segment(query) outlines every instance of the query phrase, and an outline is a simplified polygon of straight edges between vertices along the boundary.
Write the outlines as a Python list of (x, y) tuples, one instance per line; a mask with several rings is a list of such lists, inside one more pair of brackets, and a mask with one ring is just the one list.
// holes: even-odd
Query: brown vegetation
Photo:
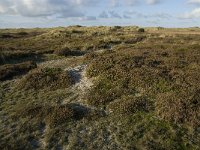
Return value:
[(165, 93), (158, 95), (158, 97), (156, 103), (156, 110), (158, 115), (163, 119), (177, 123), (182, 124), (187, 124), (188, 126), (199, 127), (200, 125), (200, 100), (199, 102), (200, 96), (200, 91), (198, 90), (190, 94), (188, 93), (189, 89), (188, 91), (183, 91), (179, 93), (172, 92), (170, 93)]
[(34, 90), (45, 88), (55, 89), (60, 88), (66, 88), (70, 86), (75, 82), (71, 74), (67, 71), (63, 71), (59, 68), (46, 68), (42, 69), (37, 69), (32, 71), (22, 79), (21, 80), (19, 83), (19, 87), (29, 89), (36, 89)]
[[(11, 80), (0, 82), (0, 149), (98, 149), (170, 149), (187, 150), (200, 149), (200, 107), (199, 103), (200, 93), (200, 61), (199, 49), (200, 33), (198, 28), (180, 29), (155, 28), (123, 27), (118, 26), (112, 27), (94, 27), (71, 26), (46, 29), (10, 29), (0, 30), (0, 61), (1, 69), (0, 75), (15, 77), (16, 73), (23, 72), (29, 65), (20, 68), (18, 63), (33, 60), (38, 63), (38, 69), (33, 70), (23, 77), (19, 76)], [(85, 57), (73, 57), (83, 55)], [(4, 64), (16, 64), (14, 65), (2, 65)], [(69, 70), (69, 72), (61, 69)]]
[(11, 79), (16, 76), (21, 75), (25, 73), (26, 73), (32, 69), (33, 69), (37, 67), (36, 63), (32, 62), (24, 62), (26, 63), (14, 64), (9, 64), (0, 66), (0, 81), (2, 81), (6, 80)]
[(116, 100), (108, 105), (108, 110), (111, 112), (122, 114), (130, 114), (135, 113), (140, 111), (145, 112), (150, 112), (148, 111), (153, 110), (152, 102), (151, 102), (145, 97), (137, 97), (131, 96), (128, 96), (124, 97), (120, 98), (122, 99)]

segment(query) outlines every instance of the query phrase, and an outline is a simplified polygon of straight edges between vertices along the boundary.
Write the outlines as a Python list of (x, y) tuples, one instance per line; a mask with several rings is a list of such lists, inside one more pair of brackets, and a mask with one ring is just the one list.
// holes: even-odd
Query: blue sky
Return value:
[(200, 0), (0, 0), (0, 28), (10, 28), (33, 27), (49, 27), (62, 26), (75, 25), (77, 24), (89, 26), (98, 25), (120, 25), (124, 26), (128, 25), (149, 26), (176, 27), (187, 27), (200, 26)]

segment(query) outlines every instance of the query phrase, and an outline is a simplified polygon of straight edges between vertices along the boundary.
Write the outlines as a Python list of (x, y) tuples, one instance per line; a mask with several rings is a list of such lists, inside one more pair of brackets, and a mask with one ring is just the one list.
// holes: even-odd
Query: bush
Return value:
[(36, 89), (34, 90), (45, 88), (55, 89), (60, 88), (66, 88), (70, 86), (75, 83), (74, 79), (71, 74), (67, 71), (63, 71), (59, 68), (45, 68), (43, 69), (38, 69), (34, 70), (31, 72), (26, 76), (19, 82), (19, 87), (29, 89)]
[(5, 62), (14, 61), (23, 60), (25, 58), (33, 57), (38, 55), (40, 55), (29, 51), (7, 51), (5, 52), (0, 52), (0, 65), (3, 64), (7, 63)]
[(53, 53), (59, 56), (67, 56), (71, 50), (70, 49), (66, 47), (66, 48), (61, 49), (53, 51), (55, 52)]
[(13, 36), (9, 33), (2, 33), (1, 35), (0, 33), (0, 38), (5, 39), (9, 38), (13, 38)]
[(108, 105), (108, 109), (110, 112), (126, 114), (137, 113), (135, 112), (142, 111), (147, 112), (151, 110), (152, 110), (153, 106), (151, 102), (145, 97), (141, 97), (127, 96), (123, 96), (125, 97), (120, 98), (122, 99), (116, 100), (112, 102)]
[(141, 42), (145, 39), (147, 38), (144, 36), (138, 36), (140, 37), (136, 37), (129, 39), (125, 40), (124, 43), (127, 44), (133, 44)]
[(121, 26), (113, 26), (115, 27), (111, 27), (111, 31), (116, 31), (122, 28)]
[(5, 57), (3, 53), (1, 51), (0, 53), (0, 65), (5, 63)]
[(186, 124), (195, 127), (199, 127), (200, 125), (200, 101), (199, 103), (200, 95), (200, 90), (195, 91), (190, 94), (186, 92), (183, 92), (184, 90), (182, 92), (178, 93), (178, 94), (174, 92), (159, 94), (156, 101), (156, 111), (159, 117), (160, 117), (163, 119), (170, 121), (174, 123), (182, 124)]
[(70, 50), (70, 49), (66, 47), (66, 48), (61, 49), (53, 51), (55, 52), (53, 53), (59, 56), (80, 56), (84, 54), (83, 52), (76, 50)]
[(97, 85), (88, 92), (87, 96), (87, 100), (88, 104), (93, 105), (97, 107), (103, 107), (114, 100), (120, 97), (121, 96), (123, 91), (118, 88), (115, 88), (108, 84), (106, 85), (102, 83), (100, 83)]
[(26, 73), (32, 69), (36, 68), (37, 67), (36, 63), (29, 61), (31, 62), (27, 62), (18, 64), (9, 64), (1, 66), (0, 67), (0, 81), (4, 81), (10, 79), (11, 79), (16, 76), (21, 75), (25, 73)]
[(44, 105), (37, 104), (35, 105), (21, 106), (19, 110), (17, 110), (16, 115), (16, 116), (24, 118), (28, 117), (31, 119), (36, 119), (41, 122), (45, 121), (45, 123), (51, 127), (54, 127), (73, 120), (77, 120), (81, 119), (86, 116), (88, 112), (86, 108), (80, 105), (76, 104), (68, 104), (56, 106)]
[(22, 32), (24, 31), (20, 32), (19, 31), (18, 35), (23, 36), (25, 36), (29, 34), (26, 32)]
[(67, 122), (73, 119), (74, 119), (75, 115), (75, 111), (68, 105), (60, 105), (62, 106), (57, 106), (50, 108), (50, 109), (49, 113), (50, 112), (46, 117), (45, 119), (48, 124), (52, 127), (58, 126), (59, 125), (65, 122)]
[(145, 29), (143, 28), (139, 28), (137, 31), (140, 33), (144, 33), (145, 31)]

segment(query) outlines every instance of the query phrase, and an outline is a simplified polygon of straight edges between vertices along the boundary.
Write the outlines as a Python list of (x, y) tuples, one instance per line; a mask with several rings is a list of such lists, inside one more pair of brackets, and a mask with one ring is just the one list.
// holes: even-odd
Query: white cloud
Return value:
[[(87, 10), (86, 8), (98, 6), (97, 5), (102, 1), (98, 0), (0, 0), (0, 14), (14, 14), (22, 16), (31, 17), (47, 17), (56, 16), (61, 18), (76, 17), (85, 17)], [(159, 2), (161, 0), (123, 0), (125, 1), (119, 0), (105, 0), (105, 1), (106, 5), (110, 5), (106, 3), (106, 2), (110, 2), (113, 6), (132, 6), (140, 2), (141, 3), (146, 4), (155, 4)], [(110, 12), (111, 17), (117, 18), (121, 18), (122, 17), (118, 14), (114, 12)], [(106, 14), (100, 14), (103, 15), (106, 17)]]
[(129, 6), (133, 6), (139, 3), (144, 4), (152, 5), (160, 3), (160, 2), (164, 0), (123, 0), (125, 1), (119, 0), (107, 0), (110, 1), (111, 6), (116, 7), (124, 5)]
[(188, 0), (188, 3), (195, 4), (200, 4), (200, 0)]
[(97, 19), (95, 16), (87, 16), (79, 18), (81, 21), (93, 21)]
[(132, 6), (137, 4), (138, 3), (140, 2), (137, 0), (125, 0), (126, 5)]
[(200, 8), (197, 8), (192, 11), (187, 13), (180, 17), (182, 18), (189, 19), (196, 18), (200, 18)]
[(58, 16), (65, 17), (80, 17), (84, 15), (81, 8), (87, 6), (87, 7), (95, 5), (98, 3), (98, 0), (1, 0), (0, 5), (0, 13), (9, 14), (17, 14), (19, 15), (32, 17), (35, 16), (49, 16), (57, 14)]
[(146, 0), (147, 4), (151, 4), (150, 5), (156, 4), (160, 2), (160, 0)]
[(135, 11), (125, 11), (124, 14), (124, 16), (130, 16), (128, 17), (135, 16), (138, 18), (144, 18), (145, 19), (154, 18), (163, 20), (164, 19), (169, 19), (174, 17), (167, 13), (160, 13), (162, 12), (158, 13), (151, 13), (147, 14)]

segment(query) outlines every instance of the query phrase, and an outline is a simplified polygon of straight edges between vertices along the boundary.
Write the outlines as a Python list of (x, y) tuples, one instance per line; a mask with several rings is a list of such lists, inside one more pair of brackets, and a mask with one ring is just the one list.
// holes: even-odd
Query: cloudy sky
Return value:
[(200, 26), (200, 0), (0, 0), (0, 28), (21, 27), (45, 27), (64, 26), (73, 25), (77, 24), (90, 26), (95, 25), (128, 25), (151, 26), (176, 27), (183, 27)]

